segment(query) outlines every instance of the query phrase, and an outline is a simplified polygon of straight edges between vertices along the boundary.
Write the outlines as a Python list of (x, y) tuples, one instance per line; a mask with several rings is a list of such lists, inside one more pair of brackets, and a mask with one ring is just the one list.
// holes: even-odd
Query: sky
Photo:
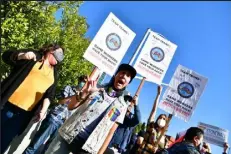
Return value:
[[(178, 46), (174, 56), (165, 76), (163, 82), (168, 84), (176, 69), (179, 64), (191, 69), (208, 78), (208, 82), (206, 87), (189, 122), (185, 122), (175, 117), (172, 120), (167, 134), (175, 137), (177, 132), (185, 130), (192, 126), (197, 126), (198, 122), (202, 122), (226, 129), (230, 131), (231, 127), (230, 115), (231, 103), (230, 99), (231, 91), (228, 87), (231, 87), (231, 71), (230, 73), (231, 61), (231, 2), (140, 2), (136, 1), (132, 2), (115, 1), (107, 2), (104, 1), (94, 2), (89, 1), (82, 4), (79, 11), (79, 14), (87, 18), (87, 22), (90, 26), (86, 34), (86, 37), (93, 39), (99, 29), (111, 11), (127, 26), (137, 34), (123, 58), (122, 63), (128, 63), (148, 28), (150, 28), (154, 31), (159, 33)], [(157, 86), (155, 83), (145, 82), (139, 97), (139, 104), (142, 115), (142, 121), (146, 121), (153, 105), (154, 99), (156, 95)], [(140, 82), (137, 78), (128, 86), (128, 91), (134, 94)], [(212, 154), (218, 154), (222, 153), (222, 147), (212, 146)], [(157, 115), (165, 112), (158, 108)], [(231, 145), (231, 136), (228, 141)], [(107, 77), (105, 81), (106, 82), (110, 79)], [(166, 88), (164, 87), (162, 95)]]

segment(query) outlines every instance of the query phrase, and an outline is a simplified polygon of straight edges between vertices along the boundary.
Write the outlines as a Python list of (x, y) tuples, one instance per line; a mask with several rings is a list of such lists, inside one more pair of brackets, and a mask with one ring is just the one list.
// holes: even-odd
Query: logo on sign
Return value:
[(193, 95), (194, 91), (194, 88), (192, 84), (187, 82), (182, 82), (182, 83), (178, 85), (178, 93), (181, 97), (185, 98), (189, 98)]
[(121, 43), (121, 38), (116, 33), (113, 33), (109, 34), (106, 38), (106, 44), (109, 49), (114, 51), (118, 50), (121, 46), (122, 42)]
[(157, 62), (161, 62), (164, 58), (165, 55), (163, 50), (161, 48), (157, 47), (153, 48), (152, 47), (150, 54), (151, 58), (155, 61)]

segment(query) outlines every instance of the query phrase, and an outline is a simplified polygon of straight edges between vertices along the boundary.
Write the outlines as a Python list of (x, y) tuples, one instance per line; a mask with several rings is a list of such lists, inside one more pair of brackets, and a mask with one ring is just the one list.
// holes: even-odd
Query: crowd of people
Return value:
[[(1, 94), (1, 154), (5, 152), (13, 139), (24, 131), (33, 117), (35, 122), (43, 120), (39, 129), (23, 153), (26, 154), (33, 154), (37, 153), (42, 144), (46, 145), (40, 153), (51, 154), (88, 154), (92, 153), (105, 154), (211, 154), (212, 152), (209, 144), (203, 142), (204, 131), (197, 127), (190, 127), (182, 137), (176, 138), (176, 142), (170, 144), (166, 134), (167, 121), (168, 117), (164, 114), (159, 115), (155, 121), (155, 113), (151, 112), (147, 122), (143, 124), (139, 133), (134, 133), (134, 128), (141, 123), (141, 113), (139, 107), (137, 94), (133, 98), (125, 88), (132, 82), (137, 73), (133, 67), (127, 64), (121, 64), (116, 72), (109, 82), (101, 85), (87, 76), (83, 75), (78, 78), (78, 85), (67, 86), (58, 94), (56, 94), (56, 86), (58, 79), (58, 68), (64, 58), (64, 49), (57, 44), (46, 45), (38, 50), (27, 49), (14, 51), (10, 50), (3, 53), (2, 58), (4, 62), (12, 67), (12, 70), (8, 77), (2, 81)], [(162, 91), (162, 87), (158, 85), (156, 98), (154, 102), (158, 102)], [(227, 154), (229, 145), (225, 142), (223, 154)], [(54, 103), (55, 97), (59, 100), (58, 103)]]

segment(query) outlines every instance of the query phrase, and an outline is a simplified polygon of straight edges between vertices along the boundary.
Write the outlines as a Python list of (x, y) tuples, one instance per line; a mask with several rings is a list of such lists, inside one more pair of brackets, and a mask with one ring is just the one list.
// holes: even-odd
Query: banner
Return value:
[(179, 65), (176, 70), (170, 82), (169, 86), (166, 90), (160, 103), (159, 104), (159, 108), (160, 108), (167, 112), (171, 114), (173, 114), (183, 120), (188, 121), (193, 113), (195, 109), (200, 97), (203, 92), (208, 80), (208, 79), (189, 69), (180, 65)]
[(200, 122), (198, 125), (198, 127), (202, 129), (203, 131), (204, 129), (204, 142), (212, 144), (219, 146), (223, 148), (224, 147), (224, 143), (228, 142), (228, 132), (229, 134), (228, 130), (227, 130), (214, 126)]
[(161, 83), (165, 75), (171, 61), (176, 50), (177, 46), (166, 39), (162, 37), (156, 33), (151, 31), (148, 37), (134, 66), (138, 73), (149, 80), (158, 84), (162, 84)]
[(89, 46), (84, 54), (84, 58), (86, 59), (105, 72), (110, 75), (113, 76), (113, 75), (121, 61), (127, 50), (134, 38), (136, 34), (132, 31), (124, 24), (112, 13), (111, 12), (99, 30)]

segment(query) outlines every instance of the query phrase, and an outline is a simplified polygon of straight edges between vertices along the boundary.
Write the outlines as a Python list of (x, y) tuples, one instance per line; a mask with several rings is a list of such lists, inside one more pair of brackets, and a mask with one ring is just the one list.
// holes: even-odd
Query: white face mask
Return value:
[(165, 126), (166, 122), (165, 120), (161, 119), (160, 118), (157, 122), (157, 123), (160, 128), (163, 128)]

